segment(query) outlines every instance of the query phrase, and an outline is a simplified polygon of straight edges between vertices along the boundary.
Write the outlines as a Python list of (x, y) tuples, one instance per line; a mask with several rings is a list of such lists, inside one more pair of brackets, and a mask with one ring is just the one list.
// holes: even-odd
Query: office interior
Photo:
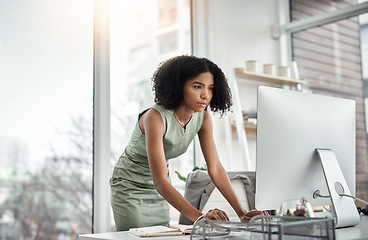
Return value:
[[(356, 196), (368, 200), (367, 124), (368, 70), (368, 2), (361, 0), (318, 1), (286, 0), (151, 0), (131, 1), (105, 0), (53, 1), (28, 0), (8, 1), (0, 0), (0, 130), (0, 239), (53, 239), (71, 239), (83, 233), (114, 231), (111, 212), (108, 181), (113, 167), (128, 141), (138, 113), (153, 103), (150, 78), (159, 63), (172, 56), (190, 54), (211, 59), (221, 67), (227, 77), (233, 93), (234, 111), (221, 118), (213, 115), (215, 141), (221, 161), (227, 171), (256, 171), (256, 119), (249, 118), (242, 128), (243, 112), (256, 112), (257, 86), (264, 85), (356, 100)], [(301, 83), (295, 84), (248, 80), (240, 73), (250, 61), (256, 61), (258, 67), (254, 71), (262, 74), (264, 65), (273, 64), (277, 76), (279, 68), (296, 66)], [(195, 167), (205, 168), (204, 161), (196, 138), (184, 156), (170, 161), (170, 172), (173, 185), (183, 194), (186, 183), (177, 176), (186, 176)], [(179, 213), (173, 208), (170, 214), (173, 222), (178, 221)]]

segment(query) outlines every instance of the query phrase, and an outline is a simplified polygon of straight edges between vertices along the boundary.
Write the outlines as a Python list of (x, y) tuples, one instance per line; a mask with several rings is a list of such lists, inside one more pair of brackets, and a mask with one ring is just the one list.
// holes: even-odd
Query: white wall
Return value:
[[(261, 65), (269, 63), (273, 63), (279, 66), (279, 45), (278, 40), (273, 39), (271, 35), (271, 27), (278, 22), (277, 7), (278, 1), (272, 0), (193, 0), (193, 18), (194, 24), (193, 29), (194, 55), (207, 57), (219, 65), (228, 77), (231, 77), (231, 71), (236, 67), (244, 67), (247, 60), (257, 60)], [(226, 140), (226, 130), (233, 118), (233, 114), (228, 114), (228, 117), (219, 119), (218, 115), (213, 116), (215, 139), (219, 156), (226, 170), (245, 170), (244, 159), (240, 159), (239, 145), (236, 136), (232, 136), (232, 141), (230, 145)], [(239, 79), (238, 84), (241, 97), (241, 105), (243, 110), (248, 110), (255, 109), (256, 105), (256, 84), (244, 84), (244, 81)], [(249, 150), (251, 161), (251, 170), (255, 170), (255, 139), (248, 139)], [(200, 150), (199, 149), (196, 158), (204, 161)]]

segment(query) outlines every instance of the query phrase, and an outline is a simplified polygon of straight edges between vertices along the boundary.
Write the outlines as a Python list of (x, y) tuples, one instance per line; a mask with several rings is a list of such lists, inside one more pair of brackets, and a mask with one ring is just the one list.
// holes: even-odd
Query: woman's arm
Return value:
[(213, 137), (213, 129), (211, 117), (209, 112), (205, 111), (203, 123), (201, 129), (198, 134), (202, 150), (207, 166), (209, 175), (216, 186), (232, 207), (235, 211), (238, 216), (241, 220), (245, 220), (244, 217), (247, 213), (239, 201), (233, 189), (227, 174), (220, 161), (217, 152)]
[[(149, 165), (153, 181), (157, 190), (171, 205), (177, 209), (193, 222), (203, 215), (201, 212), (194, 207), (187, 201), (183, 197), (170, 183), (167, 176), (167, 168), (162, 139), (163, 138), (164, 128), (161, 116), (156, 110), (150, 109), (141, 117), (140, 122), (141, 131), (146, 135), (146, 146)], [(221, 220), (226, 219), (223, 212), (217, 210), (206, 213), (206, 218)]]

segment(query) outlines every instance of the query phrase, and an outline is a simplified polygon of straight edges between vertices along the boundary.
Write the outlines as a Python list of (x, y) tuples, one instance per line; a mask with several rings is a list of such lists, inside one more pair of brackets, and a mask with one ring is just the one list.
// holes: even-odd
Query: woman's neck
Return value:
[(174, 115), (177, 121), (180, 125), (185, 126), (190, 120), (194, 112), (193, 110), (189, 110), (189, 111), (179, 107), (179, 108), (173, 110)]

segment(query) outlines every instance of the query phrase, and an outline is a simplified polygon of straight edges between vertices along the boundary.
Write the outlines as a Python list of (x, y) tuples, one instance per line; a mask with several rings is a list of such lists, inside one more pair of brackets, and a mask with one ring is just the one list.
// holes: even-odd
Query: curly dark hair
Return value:
[(213, 62), (205, 58), (200, 58), (193, 56), (184, 55), (171, 58), (161, 63), (152, 77), (153, 90), (155, 95), (154, 102), (168, 109), (176, 109), (183, 101), (183, 86), (186, 81), (194, 78), (202, 73), (209, 72), (214, 76), (214, 85), (213, 96), (209, 106), (209, 110), (215, 113), (219, 113), (222, 117), (226, 112), (231, 110), (232, 102), (232, 95), (225, 76), (221, 69)]

